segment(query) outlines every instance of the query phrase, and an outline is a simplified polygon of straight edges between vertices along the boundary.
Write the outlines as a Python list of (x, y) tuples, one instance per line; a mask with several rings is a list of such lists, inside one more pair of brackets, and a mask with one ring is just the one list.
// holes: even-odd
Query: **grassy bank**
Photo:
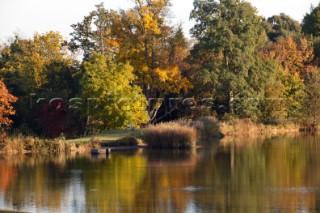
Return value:
[(98, 148), (102, 146), (135, 146), (141, 144), (141, 140), (138, 139), (138, 135), (140, 134), (140, 130), (113, 130), (111, 131), (105, 131), (99, 134), (68, 140), (62, 137), (54, 139), (46, 139), (35, 137), (18, 135), (14, 135), (7, 138), (4, 143), (0, 143), (0, 154), (7, 154), (42, 153), (51, 153), (74, 152), (89, 152), (91, 148)]
[(93, 138), (100, 141), (104, 143), (113, 142), (121, 139), (122, 138), (129, 136), (137, 136), (141, 133), (140, 132), (139, 130), (107, 130), (109, 131), (104, 131), (98, 134), (91, 135), (79, 138), (67, 140), (67, 142), (78, 144), (87, 143), (89, 143), (92, 139)]
[(236, 119), (228, 121), (219, 121), (213, 117), (202, 117), (196, 120), (181, 120), (154, 126), (150, 126), (143, 130), (144, 140), (149, 146), (157, 148), (168, 148), (191, 147), (198, 145), (202, 145), (206, 143), (211, 143), (220, 139), (220, 141), (247, 141), (248, 138), (268, 137), (276, 135), (293, 134), (299, 133), (299, 125), (290, 123), (278, 125), (266, 125), (259, 123), (255, 123), (248, 119)]
[(60, 153), (65, 152), (76, 151), (80, 152), (89, 148), (88, 144), (79, 144), (71, 143), (67, 142), (64, 138), (48, 139), (44, 139), (36, 137), (18, 135), (7, 138), (4, 143), (0, 143), (0, 153), (13, 154), (37, 153), (43, 153), (41, 154), (50, 153)]
[(298, 124), (290, 123), (278, 125), (269, 125), (259, 124), (255, 123), (250, 120), (234, 120), (232, 121), (226, 121), (220, 123), (220, 131), (225, 135), (219, 142), (226, 143), (235, 143), (238, 145), (252, 144), (258, 141), (263, 141), (270, 138), (279, 137), (290, 137), (295, 136), (300, 133), (300, 127)]
[(89, 136), (70, 140), (65, 140), (63, 137), (49, 140), (35, 137), (23, 136), (20, 135), (7, 138), (4, 143), (0, 143), (0, 153), (8, 153), (12, 154), (21, 153), (43, 153), (80, 152), (88, 152), (92, 148), (99, 148), (103, 146), (111, 147), (116, 146), (137, 146), (146, 145), (153, 148), (189, 148), (206, 143), (210, 143), (223, 137), (223, 141), (231, 141), (235, 138), (240, 141), (246, 138), (292, 133), (299, 133), (299, 126), (294, 124), (276, 125), (268, 125), (258, 124), (246, 119), (240, 120), (238, 119), (230, 121), (219, 121), (213, 117), (202, 117), (196, 120), (183, 120), (155, 125), (151, 125), (142, 130), (121, 130), (105, 131), (99, 134)]
[(12, 210), (0, 209), (0, 213), (27, 213), (27, 212)]
[(259, 123), (255, 123), (253, 122), (249, 119), (234, 119), (236, 120), (219, 122), (219, 131), (226, 137), (243, 137), (265, 135), (283, 134), (286, 133), (298, 133), (299, 131), (300, 126), (297, 124), (290, 123), (277, 125), (266, 125)]

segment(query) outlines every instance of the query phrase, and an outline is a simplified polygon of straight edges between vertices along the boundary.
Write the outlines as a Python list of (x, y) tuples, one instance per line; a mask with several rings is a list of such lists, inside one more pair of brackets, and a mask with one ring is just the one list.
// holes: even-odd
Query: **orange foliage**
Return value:
[(312, 44), (305, 38), (294, 38), (291, 36), (281, 38), (275, 43), (271, 45), (268, 49), (266, 56), (275, 59), (279, 65), (281, 65), (284, 69), (289, 71), (291, 74), (299, 72), (300, 76), (313, 69), (310, 65), (313, 58), (313, 51)]
[(4, 84), (2, 80), (0, 80), (0, 131), (9, 126), (12, 122), (9, 117), (10, 115), (14, 115), (15, 113), (11, 104), (12, 103), (16, 102), (17, 98), (10, 94), (7, 89), (5, 84)]
[(0, 190), (4, 190), (5, 191), (8, 187), (11, 181), (15, 178), (16, 174), (16, 170), (13, 166), (6, 163), (7, 162), (1, 162), (0, 160)]

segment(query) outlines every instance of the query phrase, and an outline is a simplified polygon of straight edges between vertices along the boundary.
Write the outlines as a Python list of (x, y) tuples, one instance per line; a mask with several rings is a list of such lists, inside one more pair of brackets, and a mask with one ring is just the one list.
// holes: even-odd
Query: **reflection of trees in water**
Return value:
[[(138, 155), (132, 153), (114, 154), (113, 152), (109, 159), (103, 159), (80, 156), (68, 156), (64, 155), (54, 156), (27, 156), (25, 155), (9, 157), (5, 159), (1, 159), (0, 171), (8, 170), (8, 168), (15, 168), (17, 176), (11, 173), (10, 182), (5, 182), (6, 188), (0, 188), (4, 195), (5, 202), (14, 208), (24, 210), (27, 208), (32, 209), (33, 204), (37, 210), (46, 209), (50, 209), (54, 211), (66, 211), (109, 212), (130, 212), (134, 208), (136, 195), (140, 188), (143, 188), (142, 181), (146, 173), (145, 171), (147, 167), (145, 159), (142, 155)], [(0, 173), (0, 178), (5, 177), (5, 173)]]
[(319, 168), (320, 158), (318, 145), (316, 140), (311, 137), (298, 137), (278, 137), (262, 142), (250, 143), (250, 146), (238, 146), (235, 144), (230, 144), (225, 146), (217, 153), (210, 154), (209, 150), (205, 155), (205, 162), (200, 162), (197, 168), (196, 173), (203, 176), (199, 182), (200, 185), (211, 186), (211, 190), (202, 191), (198, 193), (194, 193), (194, 198), (200, 209), (214, 209), (220, 212), (269, 212), (273, 210), (277, 211), (294, 212), (298, 209), (309, 211), (318, 209), (319, 204), (316, 203), (320, 198), (317, 194), (317, 188), (320, 183), (320, 172)]
[(146, 159), (141, 155), (137, 155), (129, 152), (127, 153), (112, 153), (109, 159), (89, 161), (82, 165), (81, 168), (84, 172), (82, 176), (83, 183), (86, 190), (86, 212), (133, 212), (136, 197), (139, 190), (144, 187), (142, 181), (146, 173)]
[(145, 152), (145, 155), (148, 161), (148, 169), (143, 181), (143, 190), (140, 190), (136, 198), (136, 204), (134, 212), (185, 212), (187, 205), (192, 202), (191, 193), (188, 192), (188, 188), (193, 179), (193, 174), (198, 162), (196, 150), (150, 150)]
[[(193, 204), (196, 211), (239, 212), (268, 212), (272, 211), (295, 212), (298, 208), (307, 212), (320, 208), (320, 195), (319, 191), (320, 181), (320, 146), (316, 137), (277, 137), (263, 142), (261, 141), (244, 146), (238, 146), (234, 144), (191, 150), (162, 151), (158, 150), (146, 150), (141, 153), (131, 152), (112, 153), (109, 157), (104, 159), (79, 156), (23, 156), (1, 157), (0, 162), (0, 191), (4, 192), (5, 203), (11, 203), (16, 208), (21, 209), (31, 203), (35, 204), (37, 209), (47, 208), (60, 211), (67, 205), (71, 211), (104, 212), (185, 212), (187, 207)], [(70, 206), (73, 201), (74, 207)]]
[[(4, 198), (6, 203), (11, 203), (14, 208), (21, 209), (34, 205), (37, 209), (46, 208), (60, 210), (65, 195), (62, 189), (69, 183), (66, 181), (66, 161), (67, 157), (66, 155), (52, 156), (38, 156), (16, 155), (14, 156), (8, 156), (3, 159), (0, 164), (0, 170), (1, 170), (9, 165), (16, 169), (15, 175), (11, 176), (10, 183), (3, 191), (5, 196)], [(0, 179), (2, 179), (4, 174), (0, 173)]]
[[(183, 211), (190, 200), (190, 193), (186, 192), (183, 188), (188, 187), (194, 169), (197, 163), (197, 156), (194, 151), (162, 152), (161, 151), (151, 152), (146, 151), (145, 154), (137, 154), (133, 152), (118, 153), (112, 153), (107, 159), (79, 157), (75, 156), (20, 156), (8, 157), (2, 161), (6, 162), (0, 165), (0, 169), (9, 164), (12, 168), (16, 168), (16, 176), (11, 176), (11, 182), (4, 192), (6, 203), (10, 203), (17, 209), (27, 208), (29, 204), (34, 204), (37, 209), (45, 209), (60, 210), (65, 206), (64, 202), (72, 200), (69, 190), (76, 191), (78, 190), (80, 194), (72, 195), (80, 197), (82, 192), (84, 196), (83, 202), (85, 202), (82, 207), (87, 211), (104, 212), (133, 212), (141, 210), (149, 211), (158, 211), (162, 206), (164, 211), (171, 207), (175, 209)], [(83, 189), (77, 189), (75, 182), (75, 175), (78, 177)], [(79, 209), (79, 204), (73, 209)], [(157, 206), (152, 204), (157, 202)], [(80, 201), (75, 198), (78, 203)]]
[(12, 164), (7, 162), (3, 159), (0, 158), (0, 191), (6, 191), (9, 186), (11, 182), (12, 181), (13, 181), (17, 174), (17, 170), (15, 166)]

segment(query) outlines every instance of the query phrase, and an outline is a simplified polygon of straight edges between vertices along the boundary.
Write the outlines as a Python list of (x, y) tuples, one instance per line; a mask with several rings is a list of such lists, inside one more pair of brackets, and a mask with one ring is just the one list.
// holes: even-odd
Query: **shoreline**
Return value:
[[(109, 133), (107, 131), (100, 134), (101, 135), (90, 136), (69, 140), (63, 138), (47, 139), (34, 138), (29, 136), (20, 136), (8, 138), (7, 142), (0, 145), (0, 155), (21, 154), (47, 154), (70, 153), (91, 153), (93, 149), (107, 149), (115, 151), (124, 150), (147, 149), (148, 145), (143, 142), (140, 133), (144, 130), (135, 130), (133, 135), (131, 130), (122, 130), (116, 131), (114, 130)], [(240, 119), (229, 121), (219, 121), (215, 119), (211, 119), (214, 124), (209, 131), (221, 134), (223, 137), (216, 135), (205, 139), (209, 139), (204, 141), (200, 132), (199, 138), (200, 142), (197, 143), (196, 147), (202, 146), (206, 144), (221, 142), (222, 143), (234, 142), (244, 144), (244, 141), (274, 137), (275, 136), (292, 135), (301, 134), (300, 126), (296, 124), (266, 125), (259, 123), (255, 123), (248, 119)], [(76, 141), (80, 141), (77, 144)]]

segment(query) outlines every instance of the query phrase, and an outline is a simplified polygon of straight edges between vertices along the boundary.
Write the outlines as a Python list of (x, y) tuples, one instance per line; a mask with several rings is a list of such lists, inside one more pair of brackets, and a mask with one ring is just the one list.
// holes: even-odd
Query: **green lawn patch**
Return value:
[(131, 136), (137, 136), (140, 134), (140, 130), (108, 130), (97, 134), (91, 135), (79, 138), (67, 140), (67, 142), (78, 144), (85, 143), (89, 143), (93, 137), (96, 140), (100, 141), (103, 143), (108, 143), (118, 141), (123, 138)]

